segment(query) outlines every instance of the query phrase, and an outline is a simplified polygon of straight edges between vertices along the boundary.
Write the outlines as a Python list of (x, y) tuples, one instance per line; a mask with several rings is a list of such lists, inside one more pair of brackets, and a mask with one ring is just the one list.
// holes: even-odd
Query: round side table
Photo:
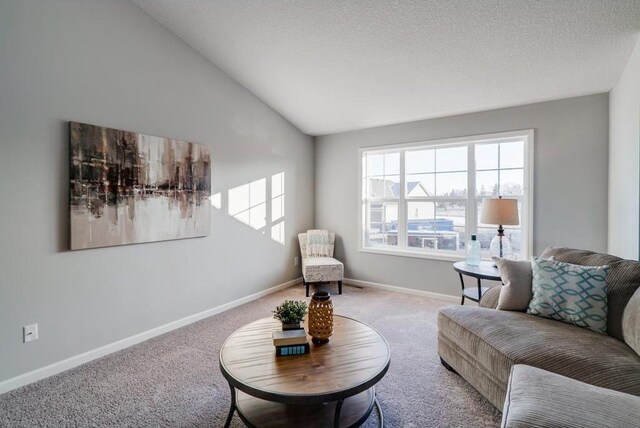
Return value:
[[(459, 274), (462, 290), (462, 296), (461, 305), (463, 305), (466, 298), (475, 302), (480, 302), (483, 295), (490, 287), (482, 287), (482, 280), (498, 281), (501, 282), (501, 277), (498, 268), (494, 266), (492, 262), (482, 261), (479, 266), (474, 266), (468, 265), (465, 261), (462, 261), (454, 263), (453, 268)], [(465, 287), (463, 275), (475, 278), (477, 279), (477, 287)]]

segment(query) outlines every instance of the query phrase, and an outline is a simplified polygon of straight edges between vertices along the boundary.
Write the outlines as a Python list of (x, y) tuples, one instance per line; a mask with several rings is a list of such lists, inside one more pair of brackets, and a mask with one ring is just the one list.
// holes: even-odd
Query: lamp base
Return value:
[(493, 259), (493, 257), (503, 258), (508, 255), (512, 255), (513, 253), (511, 243), (508, 237), (503, 234), (502, 235), (498, 234), (492, 240), (490, 246), (490, 255)]

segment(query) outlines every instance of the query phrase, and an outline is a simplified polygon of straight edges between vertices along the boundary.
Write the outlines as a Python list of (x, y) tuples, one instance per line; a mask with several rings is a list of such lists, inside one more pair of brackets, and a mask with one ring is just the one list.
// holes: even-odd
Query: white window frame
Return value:
[[(522, 216), (520, 220), (522, 243), (522, 258), (529, 259), (533, 253), (534, 151), (534, 129), (525, 129), (505, 132), (423, 141), (377, 146), (363, 147), (358, 150), (358, 222), (358, 252), (451, 261), (464, 260), (464, 254), (442, 251), (407, 248), (407, 200), (422, 200), (414, 198), (407, 198), (405, 188), (405, 152), (422, 148), (436, 148), (462, 146), (468, 146), (467, 179), (467, 199), (465, 226), (467, 241), (477, 228), (477, 217), (476, 174), (474, 149), (476, 143), (496, 143), (520, 140), (524, 141), (523, 178)], [(370, 247), (365, 246), (367, 218), (366, 206), (367, 200), (363, 192), (363, 167), (365, 154), (380, 154), (400, 151), (400, 194), (397, 199), (398, 207), (398, 246)]]

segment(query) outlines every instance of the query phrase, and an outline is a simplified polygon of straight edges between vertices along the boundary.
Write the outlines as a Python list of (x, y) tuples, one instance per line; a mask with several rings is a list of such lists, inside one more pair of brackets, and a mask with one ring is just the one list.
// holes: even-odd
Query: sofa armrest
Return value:
[(627, 304), (624, 310), (623, 315), (622, 327), (624, 340), (636, 353), (640, 355), (640, 288), (638, 288)]
[(479, 306), (484, 308), (495, 309), (497, 308), (498, 302), (501, 286), (494, 286), (485, 292), (480, 301)]
[(502, 428), (548, 427), (561, 428), (604, 427), (610, 428), (638, 426), (637, 424), (640, 419), (640, 397), (591, 385), (540, 369), (525, 365), (515, 365), (512, 369), (503, 410)]

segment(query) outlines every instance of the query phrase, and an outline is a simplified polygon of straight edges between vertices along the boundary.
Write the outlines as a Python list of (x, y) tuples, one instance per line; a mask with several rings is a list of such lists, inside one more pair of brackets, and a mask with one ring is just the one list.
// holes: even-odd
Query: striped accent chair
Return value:
[(501, 287), (491, 288), (482, 298), (479, 307), (457, 306), (442, 308), (438, 315), (438, 352), (444, 366), (459, 374), (499, 409), (503, 408), (511, 369), (516, 364), (523, 364), (561, 375), (591, 385), (640, 396), (640, 262), (584, 250), (551, 247), (544, 251), (541, 257), (546, 258), (554, 257), (558, 261), (586, 266), (610, 265), (607, 281), (607, 335), (565, 323), (520, 312), (495, 310)]
[(343, 263), (333, 258), (335, 243), (335, 233), (329, 233), (329, 257), (313, 257), (307, 255), (307, 233), (299, 233), (298, 235), (302, 261), (302, 265), (303, 283), (306, 288), (306, 296), (309, 297), (309, 287), (311, 283), (337, 282), (338, 286), (339, 294), (342, 294), (342, 284), (344, 271), (344, 267)]

